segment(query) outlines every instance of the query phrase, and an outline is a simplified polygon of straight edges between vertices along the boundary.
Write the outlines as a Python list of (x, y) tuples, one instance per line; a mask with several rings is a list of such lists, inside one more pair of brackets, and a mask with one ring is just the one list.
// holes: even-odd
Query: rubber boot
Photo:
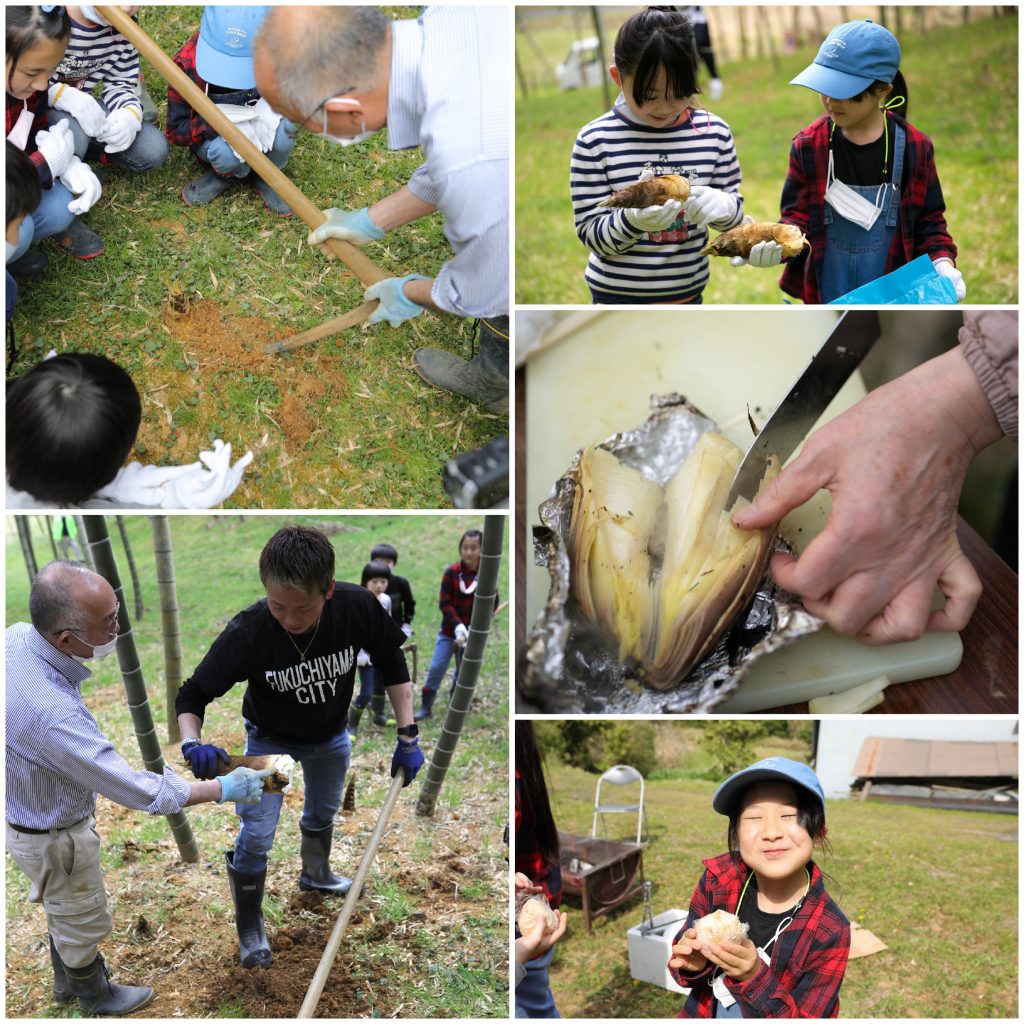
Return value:
[(97, 954), (92, 963), (82, 968), (72, 968), (63, 964), (72, 997), (77, 997), (81, 1009), (85, 1015), (106, 1017), (125, 1015), (148, 1005), (155, 995), (152, 987), (119, 985), (110, 981), (108, 969), (101, 955)]
[(53, 236), (55, 244), (76, 259), (87, 260), (95, 258), (105, 252), (105, 247), (101, 237), (85, 225), (77, 216), (64, 232)]
[(266, 209), (270, 212), (279, 217), (285, 218), (293, 216), (294, 212), (285, 200), (264, 181), (255, 174), (249, 174), (251, 181), (263, 200)]
[(247, 969), (259, 966), (269, 966), (274, 958), (265, 934), (262, 906), (266, 875), (266, 871), (253, 875), (248, 875), (235, 871), (233, 864), (233, 850), (227, 850), (225, 856), (230, 889), (235, 909), (241, 964)]
[(425, 688), (422, 691), (422, 702), (420, 707), (414, 712), (414, 721), (418, 722), (428, 718), (432, 717), (432, 708), (438, 691)]
[(374, 694), (371, 699), (371, 706), (373, 713), (373, 721), (376, 726), (383, 727), (388, 725), (389, 720), (385, 710), (385, 694)]
[(238, 185), (243, 179), (232, 176), (223, 176), (210, 169), (202, 175), (186, 184), (181, 193), (182, 197), (186, 204), (192, 207), (206, 205), (224, 193)]
[(23, 255), (13, 262), (6, 265), (6, 270), (15, 277), (24, 278), (33, 278), (41, 276), (48, 266), (49, 260), (45, 254), (35, 249), (28, 249)]
[(359, 723), (364, 710), (365, 705), (360, 705), (353, 702), (350, 706), (348, 711), (347, 728), (349, 734), (353, 737), (357, 735)]
[(320, 830), (310, 830), (300, 824), (301, 837), (300, 852), (303, 869), (299, 879), (299, 887), (301, 891), (315, 891), (327, 895), (346, 895), (351, 887), (352, 879), (332, 874), (329, 863), (333, 832), (333, 826)]
[(479, 320), (479, 352), (470, 360), (464, 360), (444, 350), (433, 348), (420, 348), (414, 354), (414, 365), (418, 375), (435, 386), (466, 397), (492, 413), (507, 414), (509, 407), (509, 321), (507, 316)]
[(66, 1004), (74, 999), (74, 994), (71, 988), (71, 982), (66, 973), (64, 965), (57, 951), (51, 935), (49, 939), (51, 962), (54, 975), (54, 999), (59, 1004)]

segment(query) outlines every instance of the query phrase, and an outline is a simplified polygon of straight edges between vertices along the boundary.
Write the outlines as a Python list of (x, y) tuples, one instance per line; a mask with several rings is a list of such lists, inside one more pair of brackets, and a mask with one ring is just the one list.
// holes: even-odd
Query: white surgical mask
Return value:
[[(360, 143), (365, 141), (374, 135), (375, 131), (366, 130), (365, 120), (361, 122), (361, 131), (354, 136), (350, 137), (335, 136), (327, 131), (327, 122), (328, 112), (325, 104), (322, 110), (322, 124), (323, 130), (321, 135), (332, 143), (346, 147)], [(361, 106), (360, 101), (344, 97), (336, 97), (331, 101), (338, 103), (344, 102), (351, 106)]]
[(881, 212), (885, 184), (880, 184), (875, 203), (870, 202), (847, 185), (835, 178), (833, 154), (830, 150), (829, 157), (827, 183), (824, 199), (841, 217), (867, 231), (871, 229)]
[[(93, 646), (91, 655), (84, 657), (76, 655), (71, 655), (77, 662), (82, 663), (93, 660), (99, 660), (105, 658), (114, 651), (117, 643), (118, 637), (114, 637), (115, 638), (105, 644)], [(86, 643), (81, 637), (73, 633), (81, 642)]]
[(35, 113), (28, 108), (27, 99), (23, 104), (23, 109), (11, 131), (7, 136), (7, 141), (11, 142), (15, 147), (24, 152), (28, 143), (35, 117)]
[(110, 24), (97, 10), (95, 6), (88, 6), (82, 5), (79, 9), (87, 20), (95, 24), (106, 26)]
[(5, 239), (6, 243), (6, 258), (5, 263), (9, 263), (12, 259), (14, 254), (17, 250), (18, 246)]

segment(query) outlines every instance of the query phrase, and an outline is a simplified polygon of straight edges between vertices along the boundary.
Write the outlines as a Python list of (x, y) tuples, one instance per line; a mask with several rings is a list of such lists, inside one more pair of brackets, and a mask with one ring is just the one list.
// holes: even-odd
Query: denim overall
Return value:
[[(900, 204), (900, 182), (902, 178), (906, 134), (903, 128), (896, 124), (894, 146), (892, 185), (883, 185), (881, 211), (872, 228), (867, 231), (839, 215), (828, 203), (824, 203), (824, 223), (826, 227), (825, 253), (820, 274), (821, 302), (827, 303), (885, 274), (888, 252), (898, 224)], [(848, 186), (862, 197), (873, 203), (877, 201), (879, 186)]]

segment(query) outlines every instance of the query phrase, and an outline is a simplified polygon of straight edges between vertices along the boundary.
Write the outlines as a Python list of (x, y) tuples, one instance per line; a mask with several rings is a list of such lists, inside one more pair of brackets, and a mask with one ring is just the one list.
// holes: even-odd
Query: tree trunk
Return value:
[(761, 32), (764, 37), (767, 50), (772, 62), (773, 70), (778, 72), (781, 68), (774, 33), (774, 29), (770, 15), (769, 8), (765, 7), (757, 7), (758, 17), (761, 24)]
[(38, 571), (35, 555), (32, 544), (27, 516), (15, 515), (15, 522), (18, 537), (30, 582), (33, 581)]
[[(602, 68), (607, 68), (608, 64), (605, 57), (604, 39), (599, 6), (591, 6), (595, 35), (598, 42), (598, 53), (599, 63)], [(609, 74), (603, 74), (602, 81), (603, 109), (607, 110), (611, 108), (612, 102), (609, 83), (610, 79)]]
[(127, 560), (133, 589), (135, 614), (136, 620), (141, 621), (144, 611), (141, 589), (137, 569), (130, 544), (123, 516), (119, 515), (115, 517)]
[(748, 57), (748, 41), (746, 21), (746, 9), (742, 6), (736, 8), (739, 24), (739, 31), (741, 58), (745, 62)]
[(505, 517), (498, 515), (485, 516), (481, 560), (478, 573), (478, 583), (473, 605), (469, 635), (455, 687), (440, 736), (435, 747), (417, 802), (416, 812), (420, 817), (433, 815), (437, 798), (447, 773), (468, 712), (479, 674), (492, 620), (501, 558)]
[(164, 653), (168, 736), (170, 742), (179, 743), (181, 736), (175, 712), (175, 699), (181, 684), (181, 661), (180, 630), (171, 535), (167, 516), (149, 516), (156, 562), (156, 573), (160, 600)]
[[(120, 604), (119, 621), (120, 628), (116, 651), (123, 678), (128, 704), (146, 770), (162, 775), (165, 764), (157, 737), (123, 588), (119, 575), (105, 517), (101, 515), (91, 515), (85, 518), (85, 535), (88, 539), (88, 547), (99, 572), (113, 588)], [(166, 815), (183, 861), (194, 864), (199, 858), (199, 851), (184, 811)]]

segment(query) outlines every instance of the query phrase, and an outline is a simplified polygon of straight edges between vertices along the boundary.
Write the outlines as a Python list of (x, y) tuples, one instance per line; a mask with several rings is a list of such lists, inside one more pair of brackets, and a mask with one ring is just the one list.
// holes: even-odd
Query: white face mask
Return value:
[(824, 199), (840, 216), (867, 231), (871, 229), (881, 212), (882, 199), (885, 184), (880, 185), (875, 204), (870, 202), (843, 182), (837, 180), (834, 174), (833, 155), (830, 151), (829, 156), (827, 183)]
[(17, 244), (13, 244), (8, 240), (5, 239), (6, 243), (6, 258), (5, 262), (9, 263), (11, 260), (18, 247)]
[(35, 116), (33, 112), (28, 108), (27, 101), (24, 101), (23, 109), (11, 131), (7, 136), (7, 141), (11, 142), (15, 147), (24, 152), (29, 140)]
[[(321, 135), (332, 143), (346, 147), (363, 142), (373, 136), (376, 132), (367, 130), (365, 120), (361, 122), (361, 131), (354, 136), (348, 137), (335, 136), (327, 131), (327, 122), (328, 112), (325, 104), (322, 110), (322, 125), (323, 129)], [(327, 102), (344, 103), (352, 107), (361, 106), (361, 103), (357, 100), (346, 97), (337, 97)]]
[(95, 24), (105, 26), (109, 25), (108, 21), (97, 11), (96, 7), (82, 5), (79, 9), (84, 17), (89, 21)]
[[(72, 654), (71, 657), (79, 663), (84, 663), (88, 661), (103, 659), (113, 652), (117, 643), (118, 637), (116, 637), (107, 643), (101, 645), (93, 646), (91, 656), (84, 657)], [(73, 633), (81, 642), (86, 643), (81, 637)]]

